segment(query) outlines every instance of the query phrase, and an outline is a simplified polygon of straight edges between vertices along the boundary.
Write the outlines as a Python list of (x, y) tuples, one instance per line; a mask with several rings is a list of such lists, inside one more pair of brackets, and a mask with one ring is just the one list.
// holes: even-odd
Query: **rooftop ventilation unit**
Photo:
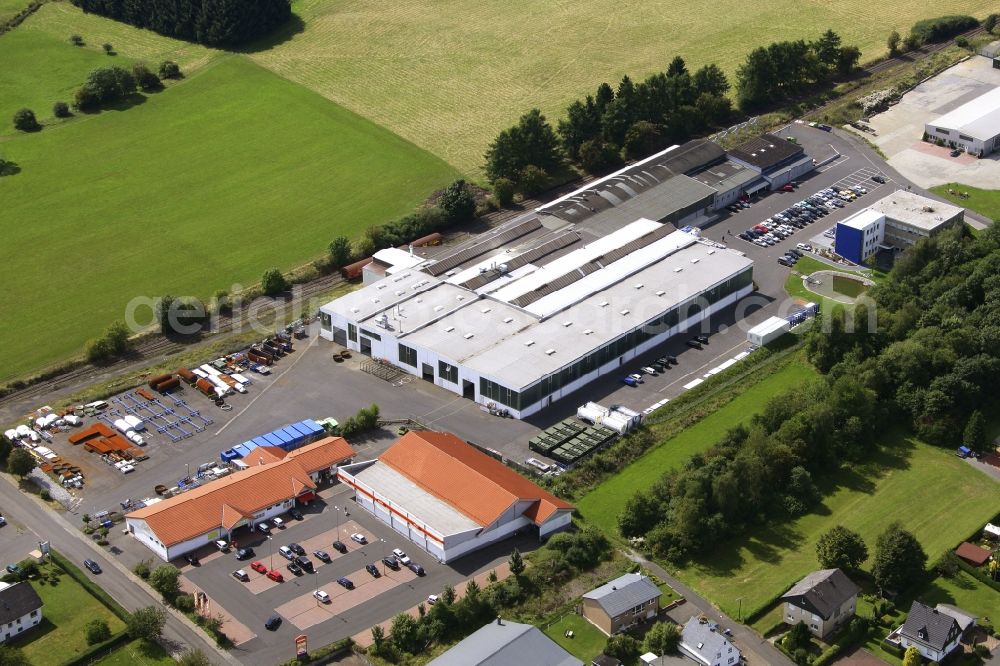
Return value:
[(554, 354), (556, 350), (551, 348), (544, 351), (545, 354), (550, 356)]
[(474, 333), (470, 333), (463, 334), (463, 338), (468, 340), (474, 337)]
[(386, 284), (377, 284), (376, 287), (379, 290), (385, 289), (387, 286)]
[(562, 322), (562, 324), (563, 327), (567, 327), (571, 326), (573, 322), (571, 321), (566, 321)]
[(433, 309), (435, 312), (439, 312), (444, 309), (444, 306), (440, 305), (436, 305)]
[(355, 313), (357, 313), (361, 310), (356, 306), (351, 308), (351, 311)]
[(638, 290), (638, 289), (642, 289), (644, 285), (642, 283), (638, 283), (634, 285), (634, 288)]
[(535, 341), (531, 340), (528, 340), (524, 342), (525, 347), (529, 347), (535, 344)]
[(656, 296), (663, 296), (665, 293), (666, 292), (662, 290), (658, 290), (657, 292), (656, 290)]
[(701, 260), (698, 258), (694, 258), (690, 260), (692, 264), (695, 264), (699, 262)]
[(464, 295), (456, 295), (456, 300), (459, 301), (465, 300), (464, 299)]
[(488, 306), (486, 307), (481, 308), (481, 312), (484, 314), (490, 312), (491, 310), (492, 309)]
[(513, 322), (513, 318), (508, 316), (509, 317), (505, 317), (503, 320), (504, 323), (509, 323)]
[(678, 267), (674, 268), (673, 272), (678, 273), (682, 271), (682, 267)]
[(609, 305), (608, 301), (604, 300), (602, 300), (599, 304), (600, 307), (605, 307)]
[(402, 290), (398, 290), (394, 293), (397, 297), (402, 296), (406, 293)]
[(710, 249), (707, 253), (708, 255), (712, 255), (714, 254), (716, 250), (713, 248), (714, 249)]
[(624, 309), (620, 311), (620, 314), (624, 315), (628, 315), (630, 312), (630, 310), (628, 309)]
[(453, 331), (455, 327), (453, 326), (448, 326), (444, 328), (445, 332), (451, 332)]
[(377, 297), (376, 297), (372, 299), (372, 303), (376, 304), (380, 303), (380, 299)]
[(589, 335), (593, 333), (594, 332), (590, 329), (585, 329), (583, 332), (584, 335)]

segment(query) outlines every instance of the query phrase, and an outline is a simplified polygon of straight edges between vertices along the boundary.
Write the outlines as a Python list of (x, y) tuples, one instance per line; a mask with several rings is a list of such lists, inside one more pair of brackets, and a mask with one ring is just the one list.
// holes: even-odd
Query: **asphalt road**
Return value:
[[(48, 540), (55, 550), (81, 568), (83, 559), (92, 559), (102, 567), (104, 573), (93, 577), (113, 598), (129, 611), (152, 605), (161, 606), (161, 601), (135, 580), (132, 574), (119, 563), (108, 557), (105, 551), (90, 542), (76, 526), (70, 525), (63, 517), (47, 509), (38, 499), (19, 490), (12, 479), (5, 473), (0, 484), (0, 497), (7, 519), (22, 525), (36, 535), (38, 541)], [(201, 649), (215, 664), (238, 664), (232, 657), (217, 650), (213, 642), (209, 640), (185, 618), (181, 620), (177, 615), (168, 612), (163, 638), (164, 646), (172, 653), (178, 653), (189, 648)]]

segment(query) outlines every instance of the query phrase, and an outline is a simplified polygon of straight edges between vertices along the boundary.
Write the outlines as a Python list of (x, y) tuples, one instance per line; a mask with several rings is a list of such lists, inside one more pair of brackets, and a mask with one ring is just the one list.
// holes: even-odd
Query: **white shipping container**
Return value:
[(133, 415), (126, 415), (124, 419), (131, 427), (132, 430), (137, 431), (141, 431), (145, 429), (145, 426), (143, 420)]
[(788, 320), (780, 317), (771, 317), (749, 330), (747, 336), (748, 343), (758, 346), (763, 346), (783, 335), (789, 330), (790, 326)]
[(115, 428), (124, 434), (126, 434), (132, 429), (127, 421), (123, 419), (116, 419), (113, 424)]

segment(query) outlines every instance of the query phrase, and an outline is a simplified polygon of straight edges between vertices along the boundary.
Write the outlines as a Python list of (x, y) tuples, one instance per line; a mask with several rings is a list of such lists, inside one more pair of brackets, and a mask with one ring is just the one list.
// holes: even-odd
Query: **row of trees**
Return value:
[(589, 570), (608, 557), (611, 545), (601, 532), (589, 527), (579, 531), (553, 535), (546, 545), (531, 556), (532, 567), (528, 567), (516, 548), (509, 559), (511, 576), (501, 582), (491, 573), (489, 585), (481, 589), (474, 581), (470, 581), (461, 600), (456, 599), (455, 590), (449, 586), (440, 594), (438, 602), (428, 609), (420, 605), (417, 619), (404, 612), (393, 618), (388, 635), (379, 625), (372, 628), (373, 645), (370, 649), (374, 655), (391, 662), (406, 661), (408, 655), (419, 654), (433, 643), (446, 643), (460, 639), (498, 617), (505, 609), (509, 609), (530, 598), (538, 598), (544, 589), (562, 585), (582, 571)]
[(982, 413), (996, 406), (993, 379), (1000, 370), (1000, 232), (992, 226), (975, 238), (960, 226), (919, 243), (902, 255), (886, 281), (870, 291), (875, 303), (857, 308), (853, 318), (846, 318), (843, 309), (816, 324), (806, 341), (807, 356), (825, 375), (822, 379), (770, 400), (748, 427), (733, 428), (708, 452), (693, 456), (682, 470), (665, 473), (651, 489), (632, 496), (619, 518), (619, 529), (626, 537), (643, 536), (656, 553), (677, 562), (708, 549), (746, 526), (771, 522), (806, 512), (821, 498), (814, 480), (870, 456), (880, 435), (890, 428), (907, 428), (929, 442), (954, 447), (966, 431), (977, 438), (976, 447), (984, 442)]
[(289, 19), (291, 15), (289, 0), (243, 0), (236, 2), (229, 0), (73, 0), (73, 4), (90, 13), (94, 13), (169, 36), (213, 46), (235, 46), (261, 37)]
[(726, 94), (730, 86), (723, 72), (713, 63), (690, 73), (683, 58), (676, 56), (665, 71), (650, 76), (636, 84), (626, 75), (615, 90), (607, 83), (602, 83), (593, 94), (570, 104), (555, 131), (537, 108), (522, 116), (516, 125), (501, 132), (488, 148), (485, 157), (485, 172), (492, 183), (507, 192), (515, 188), (530, 194), (544, 187), (549, 176), (562, 168), (567, 158), (592, 174), (619, 165), (624, 158), (639, 158), (657, 151), (672, 143), (681, 142), (730, 120), (733, 111)]
[[(877, 538), (872, 564), (871, 573), (879, 590), (904, 590), (921, 581), (924, 575), (928, 556), (914, 535), (903, 528), (899, 522), (892, 522)], [(823, 569), (836, 568), (858, 571), (868, 558), (868, 549), (862, 537), (857, 533), (839, 525), (822, 534), (816, 545), (817, 560)]]
[[(942, 42), (955, 36), (973, 29), (980, 25), (979, 21), (972, 16), (958, 15), (951, 15), (923, 20), (916, 22), (904, 39), (897, 30), (892, 31), (887, 40), (887, 46), (890, 57), (894, 57), (903, 52), (916, 49), (926, 44)], [(987, 32), (992, 33), (997, 24), (1000, 14), (989, 14), (981, 25)]]
[(832, 30), (828, 30), (815, 41), (807, 42), (803, 40), (775, 42), (765, 47), (758, 47), (749, 53), (745, 61), (737, 70), (736, 96), (740, 108), (749, 111), (789, 99), (800, 94), (811, 86), (826, 83), (838, 76), (844, 76), (856, 71), (861, 52), (856, 46), (842, 45), (840, 36)]

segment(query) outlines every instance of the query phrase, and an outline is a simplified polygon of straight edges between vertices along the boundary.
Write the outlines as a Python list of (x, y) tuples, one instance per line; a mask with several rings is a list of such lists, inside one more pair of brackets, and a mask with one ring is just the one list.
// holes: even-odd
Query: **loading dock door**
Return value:
[(462, 384), (463, 388), (463, 397), (471, 400), (475, 400), (475, 387), (474, 383), (468, 380), (463, 380)]
[(422, 366), (422, 379), (433, 383), (434, 377), (433, 367), (429, 364), (423, 363)]

